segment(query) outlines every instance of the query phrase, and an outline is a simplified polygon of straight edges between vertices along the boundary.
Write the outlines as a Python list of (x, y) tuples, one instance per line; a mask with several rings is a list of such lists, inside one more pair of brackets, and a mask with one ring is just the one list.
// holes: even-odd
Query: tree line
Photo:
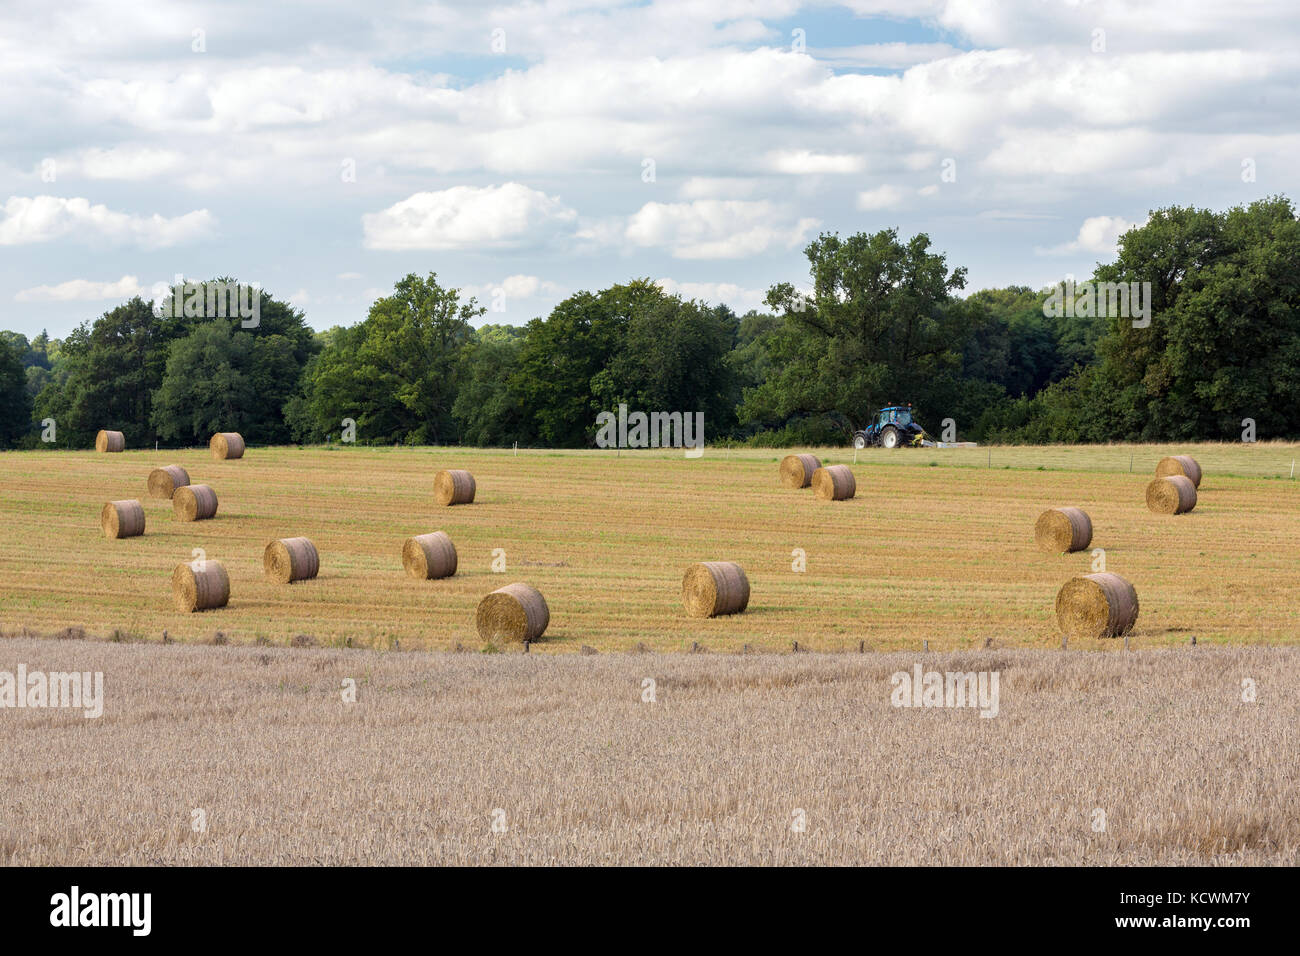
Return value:
[(824, 233), (806, 248), (810, 276), (806, 292), (787, 281), (771, 286), (762, 309), (745, 313), (668, 293), (647, 278), (574, 294), (525, 326), (475, 325), (488, 311), (432, 274), (404, 276), (356, 325), (313, 332), (303, 312), (261, 290), (258, 323), (133, 299), (76, 328), (62, 340), (0, 332), (0, 447), (87, 447), (100, 427), (124, 431), (129, 446), (203, 444), (214, 431), (237, 430), (253, 443), (317, 443), (351, 437), (363, 444), (448, 444), (576, 448), (594, 445), (598, 413), (618, 408), (705, 413), (706, 439), (776, 447), (843, 443), (883, 405), (910, 402), (931, 431), (951, 417), (962, 439), (1015, 443), (1204, 440), (1238, 440), (1247, 419), (1258, 438), (1300, 438), (1300, 227), (1289, 199), (1276, 197), (1221, 211), (1169, 206), (1123, 236), (1114, 261), (1097, 266), (1091, 282), (1139, 284), (1149, 291), (1147, 318), (1052, 308), (1062, 291), (1016, 286), (965, 294), (966, 269), (950, 266), (924, 233), (904, 240), (894, 228), (842, 237)]

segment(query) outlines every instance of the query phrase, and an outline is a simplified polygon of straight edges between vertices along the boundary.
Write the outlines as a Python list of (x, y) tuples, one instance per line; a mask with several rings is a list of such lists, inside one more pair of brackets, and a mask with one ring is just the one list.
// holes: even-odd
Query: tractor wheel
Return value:
[(853, 447), (856, 449), (863, 449), (867, 447), (868, 442), (865, 434), (859, 431), (854, 434), (853, 441)]
[(883, 431), (881, 435), (881, 444), (883, 448), (892, 449), (898, 447), (900, 443), (900, 434), (896, 427), (888, 426)]

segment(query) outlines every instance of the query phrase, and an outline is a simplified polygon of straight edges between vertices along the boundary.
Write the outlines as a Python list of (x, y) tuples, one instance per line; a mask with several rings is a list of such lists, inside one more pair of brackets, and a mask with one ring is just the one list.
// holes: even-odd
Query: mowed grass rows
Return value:
[[(793, 642), (814, 650), (933, 648), (1059, 646), (1052, 602), (1067, 577), (1092, 570), (1093, 554), (1049, 555), (1034, 548), (1033, 523), (1047, 506), (1081, 505), (1093, 519), (1093, 548), (1105, 548), (1106, 568), (1133, 581), (1142, 607), (1131, 642), (1140, 647), (1205, 642), (1300, 644), (1300, 482), (1285, 480), (1296, 445), (1265, 444), (879, 451), (859, 454), (856, 498), (832, 503), (781, 486), (776, 468), (785, 451), (709, 449), (700, 460), (666, 452), (512, 452), (468, 449), (250, 448), (242, 461), (213, 461), (208, 451), (34, 452), (0, 454), (0, 628), (46, 633), (73, 626), (130, 639), (204, 641), (220, 630), (231, 643), (285, 643), (302, 633), (325, 645), (413, 649), (480, 648), (473, 613), (483, 594), (520, 580), (541, 589), (551, 607), (551, 626), (533, 650), (625, 649), (788, 650)], [(737, 560), (748, 574), (753, 594), (744, 615), (706, 620), (687, 618), (681, 603), (681, 577), (689, 564), (706, 560)], [(172, 607), (169, 574), (197, 548), (226, 565), (232, 582), (229, 607), (189, 616)], [(1159, 458), (1174, 451), (1194, 454), (1206, 472), (1194, 512), (1174, 517), (1149, 513), (1142, 496)], [(150, 469), (173, 462), (217, 491), (221, 507), (211, 522), (176, 523), (168, 501), (146, 497)], [(422, 583), (403, 574), (400, 548), (407, 537), (446, 530), (459, 552), (459, 570), (453, 578)], [(263, 575), (262, 551), (270, 540), (300, 534), (320, 549), (321, 571), (313, 581), (278, 586)], [(139, 497), (148, 513), (144, 537), (106, 541), (97, 522), (104, 501)], [(473, 505), (439, 508), (433, 498), (433, 477), (440, 468), (468, 468), (479, 486)], [(853, 463), (851, 449), (813, 449), (825, 463)], [(792, 571), (794, 549), (806, 553), (807, 572)], [(505, 574), (491, 571), (495, 549), (504, 551)]]

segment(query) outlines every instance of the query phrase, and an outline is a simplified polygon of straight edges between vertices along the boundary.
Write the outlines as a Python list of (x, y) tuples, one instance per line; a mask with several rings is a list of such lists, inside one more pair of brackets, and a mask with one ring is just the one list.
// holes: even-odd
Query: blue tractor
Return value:
[(911, 404), (903, 406), (889, 406), (881, 409), (872, 424), (853, 433), (853, 446), (860, 449), (870, 447), (896, 448), (902, 445), (921, 446), (927, 438), (925, 430), (913, 419)]

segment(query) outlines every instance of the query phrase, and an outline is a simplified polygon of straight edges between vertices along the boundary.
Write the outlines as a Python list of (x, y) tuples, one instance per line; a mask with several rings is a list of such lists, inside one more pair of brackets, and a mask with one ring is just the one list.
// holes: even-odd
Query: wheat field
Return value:
[[(946, 654), (662, 654), (538, 655), (162, 645), (0, 638), (0, 669), (102, 671), (105, 706), (98, 720), (67, 710), (1, 710), (0, 863), (28, 864), (920, 864), (1300, 864), (1300, 698), (1300, 656), (1292, 649), (1200, 647), (1101, 654), (1077, 651), (984, 650)], [(1000, 708), (989, 720), (972, 710), (893, 707), (889, 675), (918, 663), (935, 670), (991, 670), (1000, 673)], [(342, 699), (346, 678), (356, 682), (355, 703)]]
[[(1045, 507), (1078, 504), (1090, 513), (1107, 568), (1132, 580), (1142, 605), (1131, 646), (1142, 648), (1200, 643), (1292, 645), (1300, 632), (1300, 484), (1288, 478), (1297, 445), (1296, 444), (870, 450), (810, 449), (825, 461), (852, 465), (859, 490), (855, 500), (829, 503), (779, 486), (777, 464), (786, 451), (709, 449), (696, 461), (675, 452), (557, 452), (459, 449), (251, 448), (242, 460), (213, 462), (207, 450), (92, 452), (49, 451), (0, 453), (0, 628), (44, 635), (69, 629), (124, 640), (285, 644), (409, 650), (483, 647), (472, 623), (478, 599), (502, 584), (520, 580), (541, 589), (551, 608), (551, 626), (532, 651), (723, 650), (873, 650), (1059, 646), (1052, 602), (1065, 579), (1093, 569), (1093, 552), (1049, 556), (1034, 549), (1032, 525)], [(737, 560), (748, 573), (753, 595), (744, 615), (708, 620), (688, 619), (681, 604), (681, 577), (689, 564), (706, 560)], [(1144, 506), (1143, 492), (1159, 458), (1174, 451), (1195, 454), (1206, 472), (1195, 511), (1178, 517), (1153, 515)], [(200, 614), (180, 614), (172, 605), (168, 576), (196, 550), (225, 563), (233, 586), (229, 607)], [(174, 522), (169, 501), (145, 497), (149, 470), (175, 462), (215, 489), (221, 502), (215, 520)], [(403, 574), (400, 554), (406, 537), (438, 529), (452, 535), (461, 567), (454, 578), (421, 583)], [(319, 578), (286, 586), (265, 579), (260, 556), (269, 540), (302, 535), (314, 541), (322, 556)], [(144, 501), (148, 524), (144, 537), (106, 541), (97, 527), (102, 503), (132, 496)], [(473, 471), (479, 490), (473, 505), (439, 509), (433, 502), (433, 476), (449, 466)], [(1115, 640), (1079, 646), (1114, 648)]]

